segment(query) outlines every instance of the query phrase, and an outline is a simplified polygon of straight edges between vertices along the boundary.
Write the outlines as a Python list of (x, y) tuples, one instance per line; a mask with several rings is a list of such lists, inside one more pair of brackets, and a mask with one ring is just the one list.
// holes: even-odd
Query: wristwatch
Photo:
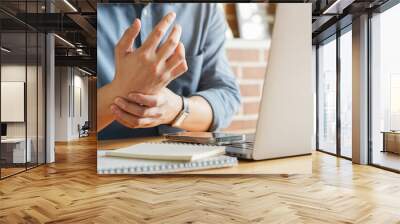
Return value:
[(172, 125), (170, 126), (174, 127), (179, 128), (183, 122), (189, 114), (189, 100), (185, 97), (181, 96), (182, 100), (182, 109), (179, 113), (178, 115), (172, 123)]

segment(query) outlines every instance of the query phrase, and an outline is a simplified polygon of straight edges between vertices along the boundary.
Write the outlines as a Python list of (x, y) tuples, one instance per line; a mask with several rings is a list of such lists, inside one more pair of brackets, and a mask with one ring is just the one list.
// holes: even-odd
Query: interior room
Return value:
[[(97, 106), (98, 102), (97, 91), (98, 74), (97, 59), (97, 4), (133, 4), (129, 1), (102, 0), (1, 0), (0, 5), (0, 103), (1, 136), (0, 153), (0, 223), (79, 223), (83, 222), (106, 223), (377, 223), (400, 223), (400, 190), (400, 68), (398, 61), (400, 49), (400, 3), (396, 0), (292, 0), (291, 4), (310, 4), (312, 9), (312, 51), (314, 119), (312, 162), (312, 174), (246, 175), (112, 175), (97, 175)], [(277, 4), (288, 4), (278, 0), (271, 0), (264, 3), (215, 3), (222, 12), (228, 26), (225, 35), (225, 53), (240, 90), (242, 102), (230, 125), (219, 131), (233, 133), (254, 133), (257, 128), (265, 76), (268, 66)]]
[[(20, 24), (15, 24), (14, 30), (5, 30), (2, 26), (1, 39), (1, 131), (1, 178), (9, 176), (35, 167), (45, 163), (45, 116), (44, 112), (45, 108), (45, 76), (44, 72), (45, 60), (45, 36), (32, 27), (27, 27)], [(2, 22), (8, 18), (6, 14), (1, 13)]]
[[(371, 144), (366, 158), (371, 165), (391, 170), (399, 170), (400, 158), (397, 152), (398, 132), (398, 83), (396, 75), (398, 70), (397, 64), (393, 61), (398, 48), (397, 39), (398, 32), (392, 29), (394, 23), (399, 20), (398, 16), (400, 7), (396, 5), (389, 9), (370, 12), (370, 40), (367, 44), (370, 56), (368, 63), (368, 72), (370, 79), (367, 88), (368, 96), (367, 103), (369, 104), (367, 118), (369, 127), (367, 139)], [(352, 93), (354, 77), (350, 76), (354, 72), (352, 60), (352, 52), (354, 41), (352, 24), (344, 20), (343, 28), (335, 32), (331, 32), (331, 36), (317, 40), (315, 47), (318, 68), (317, 72), (318, 104), (317, 150), (351, 160), (354, 154), (352, 146), (352, 124), (354, 113), (352, 113), (353, 100)]]
[[(46, 33), (56, 28), (36, 25), (44, 21), (40, 16), (46, 13), (46, 1), (4, 1), (0, 4), (2, 8), (0, 15), (2, 19), (1, 28), (1, 130), (2, 141), (0, 177), (5, 178), (43, 164), (54, 162), (54, 146), (56, 142), (61, 144), (87, 136), (95, 130), (94, 114), (95, 96), (95, 87), (96, 79), (90, 63), (83, 66), (79, 59), (75, 60), (80, 64), (68, 62), (63, 57), (87, 57), (87, 46), (83, 52), (84, 45), (80, 50), (60, 36), (55, 33), (51, 41)], [(52, 85), (49, 84), (50, 73), (58, 74), (53, 76)], [(54, 3), (49, 3), (49, 7), (55, 8)], [(49, 125), (54, 127), (50, 132)], [(75, 35), (71, 30), (70, 35)]]

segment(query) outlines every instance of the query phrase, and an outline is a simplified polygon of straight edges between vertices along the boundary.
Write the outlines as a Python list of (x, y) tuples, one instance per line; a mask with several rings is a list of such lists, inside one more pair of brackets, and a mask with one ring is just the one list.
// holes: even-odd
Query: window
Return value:
[(340, 37), (340, 123), (340, 141), (341, 145), (340, 150), (342, 156), (350, 158), (352, 157), (352, 37), (351, 26), (350, 30), (344, 33)]
[(371, 103), (372, 107), (371, 116), (371, 131), (372, 148), (371, 161), (373, 164), (396, 170), (400, 170), (400, 133), (395, 133), (395, 131), (400, 131), (400, 65), (399, 61), (400, 55), (400, 31), (397, 26), (400, 22), (400, 5), (397, 5), (381, 13), (374, 15), (371, 20), (372, 44), (371, 54), (372, 61), (371, 84)]
[(336, 38), (324, 44), (319, 46), (318, 51), (318, 85), (318, 145), (318, 149), (321, 150), (332, 153), (336, 153)]
[(317, 59), (318, 57), (318, 113), (318, 150), (338, 155), (347, 158), (352, 158), (352, 27), (349, 25), (333, 36), (324, 41), (319, 45)]

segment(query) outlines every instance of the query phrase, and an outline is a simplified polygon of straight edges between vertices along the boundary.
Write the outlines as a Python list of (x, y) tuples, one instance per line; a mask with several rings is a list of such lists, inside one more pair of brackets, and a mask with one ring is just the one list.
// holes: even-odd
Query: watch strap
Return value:
[(174, 127), (180, 127), (183, 122), (189, 114), (189, 100), (185, 97), (181, 96), (182, 100), (182, 108), (178, 115), (175, 119), (171, 126)]

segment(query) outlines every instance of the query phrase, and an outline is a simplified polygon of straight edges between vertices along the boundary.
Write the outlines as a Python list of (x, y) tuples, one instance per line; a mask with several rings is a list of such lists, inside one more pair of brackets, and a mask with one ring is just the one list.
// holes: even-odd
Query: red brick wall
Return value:
[(249, 132), (254, 132), (256, 127), (261, 96), (268, 55), (268, 45), (266, 41), (229, 40), (226, 47), (226, 53), (231, 67), (236, 77), (239, 84), (242, 98), (242, 103), (230, 126), (224, 130), (228, 131)]

